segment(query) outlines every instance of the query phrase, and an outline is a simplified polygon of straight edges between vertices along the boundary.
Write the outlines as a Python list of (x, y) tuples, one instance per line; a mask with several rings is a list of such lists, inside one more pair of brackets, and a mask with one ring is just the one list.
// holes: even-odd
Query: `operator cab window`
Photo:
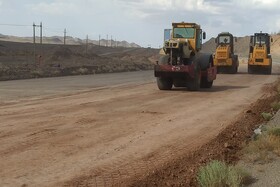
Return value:
[(219, 39), (219, 44), (230, 44), (231, 40), (230, 42), (230, 36), (220, 36)]
[(193, 28), (174, 28), (173, 34), (173, 38), (194, 38), (195, 34), (195, 29)]
[(266, 37), (264, 36), (256, 36), (256, 43), (259, 44), (266, 44)]

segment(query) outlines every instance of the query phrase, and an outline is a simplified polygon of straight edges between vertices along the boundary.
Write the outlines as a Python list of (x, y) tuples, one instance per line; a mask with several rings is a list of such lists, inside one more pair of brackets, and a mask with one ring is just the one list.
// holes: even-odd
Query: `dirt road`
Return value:
[[(144, 173), (153, 171), (166, 162), (170, 162), (181, 155), (188, 153), (210, 140), (229, 124), (236, 116), (265, 93), (264, 86), (277, 80), (278, 74), (268, 76), (262, 75), (249, 75), (245, 73), (246, 69), (242, 67), (239, 74), (233, 75), (219, 75), (212, 89), (199, 92), (190, 92), (183, 89), (178, 89), (171, 91), (159, 91), (154, 82), (140, 81), (134, 84), (125, 82), (119, 86), (109, 87), (105, 89), (94, 89), (87, 85), (88, 89), (75, 94), (66, 92), (55, 91), (46, 98), (33, 94), (34, 97), (22, 100), (17, 96), (10, 97), (6, 96), (6, 101), (1, 100), (0, 111), (0, 155), (1, 159), (0, 166), (0, 186), (106, 186), (117, 185), (124, 186)], [(273, 67), (275, 73), (279, 72), (278, 67)]]
[(0, 81), (0, 103), (4, 103), (13, 101), (23, 100), (27, 98), (37, 99), (38, 97), (55, 95), (60, 94), (71, 94), (83, 91), (90, 89), (99, 89), (124, 85), (132, 84), (136, 84), (150, 82), (154, 80), (153, 71), (138, 71), (134, 72), (113, 73), (103, 74), (88, 75), (76, 76), (70, 76), (50, 78), (38, 79), (31, 79), (12, 81)]

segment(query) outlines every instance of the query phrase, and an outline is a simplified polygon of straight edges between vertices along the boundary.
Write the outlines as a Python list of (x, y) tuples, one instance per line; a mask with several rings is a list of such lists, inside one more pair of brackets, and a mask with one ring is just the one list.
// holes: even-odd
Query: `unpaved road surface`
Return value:
[[(0, 169), (0, 186), (113, 186), (126, 186), (145, 173), (154, 171), (164, 163), (170, 162), (180, 156), (188, 153), (209, 141), (229, 124), (241, 112), (265, 93), (264, 86), (275, 81), (278, 77), (279, 68), (275, 65), (273, 75), (247, 75), (245, 67), (241, 67), (239, 75), (219, 75), (212, 89), (195, 92), (190, 92), (184, 89), (178, 89), (170, 91), (159, 91), (151, 76), (144, 73), (142, 78), (137, 79), (136, 83), (126, 82), (120, 82), (98, 89), (91, 83), (86, 84), (76, 93), (70, 90), (78, 86), (78, 81), (68, 85), (51, 82), (57, 79), (37, 79), (37, 85), (49, 84), (55, 87), (43, 86), (39, 92), (30, 92), (31, 98), (26, 91), (22, 100), (21, 92), (10, 92), (13, 88), (7, 85), (21, 86), (24, 82), (18, 81), (5, 82), (6, 86), (5, 94), (1, 92), (0, 117)], [(114, 81), (121, 78), (122, 74), (115, 74)], [(53, 90), (44, 95), (45, 90)], [(26, 88), (31, 85), (24, 83)], [(40, 92), (44, 96), (38, 96)]]
[(122, 85), (135, 84), (150, 82), (154, 79), (153, 75), (153, 71), (138, 71), (134, 72), (113, 73), (103, 74), (88, 75), (76, 76), (70, 76), (50, 78), (38, 79), (32, 79), (12, 81), (4, 81), (0, 82), (0, 103), (11, 102), (11, 100), (23, 100), (27, 98), (37, 99), (38, 97), (55, 95), (60, 94), (69, 94), (84, 91), (90, 89), (99, 89), (118, 86)]

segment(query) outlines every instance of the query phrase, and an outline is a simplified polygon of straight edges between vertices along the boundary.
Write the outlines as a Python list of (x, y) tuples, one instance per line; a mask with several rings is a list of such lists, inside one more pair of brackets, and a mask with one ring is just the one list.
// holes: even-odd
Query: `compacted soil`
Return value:
[[(212, 89), (204, 89), (198, 92), (191, 92), (184, 89), (175, 89), (171, 91), (159, 91), (152, 77), (149, 81), (140, 77), (137, 83), (121, 83), (93, 89), (91, 81), (85, 82), (83, 91), (67, 93), (62, 91), (65, 85), (53, 78), (48, 79), (48, 83), (41, 87), (41, 93), (48, 89), (48, 85), (56, 85), (52, 95), (32, 96), (32, 91), (25, 90), (25, 99), (21, 99), (20, 92), (2, 92), (1, 98), (7, 98), (0, 101), (0, 169), (0, 186), (107, 186), (135, 186), (192, 185), (194, 181), (189, 177), (194, 175), (195, 167), (189, 164), (203, 162), (217, 153), (219, 146), (216, 151), (207, 150), (204, 145), (210, 145), (213, 141), (222, 143), (223, 147), (234, 150), (234, 145), (223, 143), (239, 135), (238, 131), (231, 126), (242, 118), (245, 123), (244, 114), (258, 116), (258, 111), (249, 110), (253, 103), (263, 105), (262, 99), (271, 97), (273, 90), (268, 88), (277, 80), (278, 65), (273, 66), (274, 75), (247, 75), (246, 66), (242, 65), (238, 74), (232, 75), (218, 75)], [(5, 88), (12, 90), (18, 86), (27, 83), (22, 81), (10, 81), (13, 86)], [(229, 127), (233, 132), (232, 138), (219, 134)], [(122, 79), (122, 73), (111, 80)], [(37, 79), (39, 86), (46, 79)], [(74, 90), (75, 84), (79, 85), (78, 80), (72, 82)], [(3, 93), (16, 95), (11, 97)], [(30, 91), (31, 97), (26, 97)], [(188, 159), (185, 164), (183, 160)]]

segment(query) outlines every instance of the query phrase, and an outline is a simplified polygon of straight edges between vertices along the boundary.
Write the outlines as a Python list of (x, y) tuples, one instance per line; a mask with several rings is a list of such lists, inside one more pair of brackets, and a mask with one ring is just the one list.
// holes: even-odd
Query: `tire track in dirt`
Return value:
[[(91, 174), (84, 176), (75, 178), (69, 181), (64, 184), (65, 187), (80, 186), (80, 187), (87, 186), (94, 186), (98, 187), (103, 186), (122, 186), (133, 183), (141, 179), (148, 174), (149, 175), (158, 172), (158, 168), (162, 168), (167, 165), (174, 162), (188, 153), (196, 149), (197, 143), (192, 143), (186, 144), (186, 142), (182, 140), (181, 142), (174, 146), (174, 145), (168, 149), (163, 153), (159, 153), (155, 152), (148, 155), (140, 160), (129, 162), (132, 155), (128, 155), (125, 157), (118, 158), (113, 161), (110, 164), (102, 166), (102, 168), (93, 170), (89, 172)], [(206, 138), (204, 134), (195, 138), (199, 139), (202, 138)], [(211, 137), (212, 133), (208, 131), (207, 137)], [(212, 132), (215, 133), (215, 131)], [(203, 145), (203, 143), (200, 144)], [(169, 174), (172, 175), (172, 173)]]
[[(24, 183), (30, 187), (35, 186), (125, 186), (141, 179), (149, 174), (157, 173), (159, 169), (181, 158), (186, 154), (192, 152), (213, 138), (222, 130), (247, 106), (261, 96), (264, 90), (260, 90), (262, 86), (275, 80), (275, 76), (253, 76), (241, 74), (232, 76), (222, 75), (211, 90), (203, 90), (199, 92), (189, 92), (184, 89), (176, 89), (172, 91), (164, 92), (158, 91), (154, 84), (132, 85), (75, 94), (64, 97), (54, 97), (33, 101), (27, 101), (16, 103), (12, 105), (1, 105), (0, 112), (5, 111), (5, 115), (0, 117), (4, 125), (0, 125), (0, 132), (4, 135), (1, 139), (1, 150), (18, 149), (19, 151), (0, 155), (1, 159), (6, 161), (0, 164), (2, 171), (0, 171), (1, 184), (8, 186), (19, 186)], [(16, 146), (30, 144), (21, 148)], [(10, 136), (4, 136), (11, 132)], [(173, 175), (172, 171), (167, 175)]]

